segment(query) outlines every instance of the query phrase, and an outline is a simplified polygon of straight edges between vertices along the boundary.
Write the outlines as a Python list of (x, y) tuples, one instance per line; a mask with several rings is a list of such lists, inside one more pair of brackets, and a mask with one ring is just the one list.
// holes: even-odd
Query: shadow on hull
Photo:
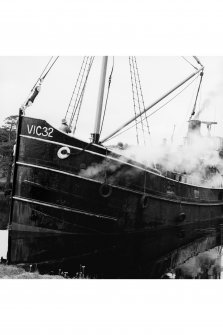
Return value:
[(173, 177), (164, 176), (158, 171), (116, 153), (103, 146), (85, 142), (65, 134), (50, 126), (46, 121), (25, 117), (20, 113), (18, 128), (13, 177), (11, 207), (9, 222), (9, 242), (8, 261), (13, 264), (24, 263), (37, 265), (39, 269), (54, 263), (69, 267), (69, 272), (78, 270), (80, 264), (85, 263), (90, 273), (96, 274), (103, 278), (152, 278), (159, 277), (162, 271), (153, 271), (153, 265), (171, 253), (201, 238), (216, 235), (221, 225), (223, 214), (223, 189), (206, 188), (187, 184)]
[[(115, 236), (104, 236), (100, 238), (93, 236), (77, 236), (76, 239), (72, 236), (62, 239), (50, 236), (42, 238), (34, 237), (29, 234), (13, 236), (16, 238), (13, 243), (21, 241), (21, 252), (27, 251), (27, 257), (26, 264), (22, 264), (25, 268), (29, 269), (30, 264), (42, 273), (51, 273), (58, 274), (59, 271), (68, 272), (71, 277), (75, 277), (80, 270), (80, 265), (84, 265), (86, 273), (90, 278), (121, 279), (132, 279), (161, 278), (167, 272), (181, 265), (192, 257), (200, 253), (215, 247), (221, 243), (221, 232), (213, 226), (212, 228), (208, 227), (206, 231), (197, 231), (197, 239), (192, 239), (191, 227), (182, 227), (180, 230), (174, 229), (156, 232), (147, 234), (143, 233)], [(36, 257), (32, 259), (31, 249)], [(62, 251), (66, 257), (60, 258)], [(76, 250), (76, 256), (70, 257), (69, 255), (74, 254)], [(40, 251), (38, 256), (35, 250)], [(48, 261), (44, 261), (44, 259), (52, 259)], [(25, 259), (24, 255), (20, 258)]]

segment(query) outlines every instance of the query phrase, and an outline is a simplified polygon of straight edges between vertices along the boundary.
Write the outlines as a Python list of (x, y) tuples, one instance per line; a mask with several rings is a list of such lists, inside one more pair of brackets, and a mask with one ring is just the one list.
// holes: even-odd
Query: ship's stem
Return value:
[(13, 197), (15, 193), (16, 184), (17, 170), (17, 162), (19, 154), (20, 138), (21, 129), (23, 112), (21, 108), (19, 111), (19, 115), (18, 119), (16, 137), (15, 151), (14, 158), (14, 162), (12, 186), (11, 195), (10, 208), (9, 212), (8, 231), (9, 229), (8, 238), (8, 247), (7, 260), (10, 265), (11, 257), (11, 233), (10, 233), (12, 221), (13, 211)]
[(101, 74), (100, 78), (99, 87), (98, 99), (97, 104), (96, 116), (95, 120), (94, 133), (92, 134), (93, 142), (95, 143), (99, 143), (100, 133), (101, 120), (103, 104), (104, 93), (106, 74), (107, 66), (108, 56), (104, 56), (102, 60)]

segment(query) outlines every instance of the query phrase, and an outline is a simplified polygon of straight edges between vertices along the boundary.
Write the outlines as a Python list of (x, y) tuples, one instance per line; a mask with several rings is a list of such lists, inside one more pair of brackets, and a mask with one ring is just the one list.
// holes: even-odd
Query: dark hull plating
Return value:
[(100, 255), (101, 259), (109, 259), (108, 255), (114, 254), (125, 263), (130, 278), (135, 266), (142, 268), (156, 258), (161, 257), (173, 250), (200, 237), (215, 231), (222, 219), (223, 210), (222, 189), (211, 189), (193, 186), (162, 176), (155, 170), (147, 169), (141, 164), (129, 160), (108, 150), (102, 146), (86, 143), (56, 130), (44, 121), (25, 117), (20, 117), (20, 131), (16, 156), (14, 187), (12, 197), (12, 207), (10, 223), (9, 246), (8, 258), (11, 263), (26, 263), (60, 262), (70, 259), (80, 259), (89, 255)]

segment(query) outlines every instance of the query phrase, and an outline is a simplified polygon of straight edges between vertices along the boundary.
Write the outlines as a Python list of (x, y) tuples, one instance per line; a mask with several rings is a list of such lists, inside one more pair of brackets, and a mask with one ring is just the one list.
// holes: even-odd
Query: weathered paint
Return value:
[[(148, 169), (143, 165), (118, 155), (99, 145), (89, 144), (65, 134), (53, 128), (46, 121), (25, 117), (21, 117), (21, 129), (18, 153), (16, 160), (15, 178), (10, 225), (10, 250), (9, 254), (11, 263), (26, 262), (36, 262), (73, 257), (78, 257), (84, 254), (90, 254), (108, 249), (122, 250), (126, 257), (132, 258), (135, 250), (139, 263), (148, 261), (149, 257), (161, 256), (170, 250), (182, 245), (182, 234), (185, 244), (208, 232), (209, 228), (214, 230), (222, 219), (223, 210), (222, 189), (210, 189), (186, 184), (160, 175), (156, 170)], [(102, 167), (96, 176), (86, 175), (87, 168), (97, 166)], [(100, 188), (103, 183), (109, 184), (111, 189), (108, 196), (103, 196)], [(58, 156), (58, 151), (64, 147), (68, 147), (66, 158), (62, 159)], [(149, 198), (143, 203), (145, 194)]]

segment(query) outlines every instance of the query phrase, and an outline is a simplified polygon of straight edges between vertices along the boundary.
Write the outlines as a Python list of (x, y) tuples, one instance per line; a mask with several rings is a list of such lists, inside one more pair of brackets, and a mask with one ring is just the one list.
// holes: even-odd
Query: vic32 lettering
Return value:
[(28, 134), (32, 135), (31, 134), (39, 136), (50, 137), (54, 137), (52, 136), (53, 130), (53, 128), (44, 127), (40, 126), (31, 125), (27, 125), (27, 128)]

